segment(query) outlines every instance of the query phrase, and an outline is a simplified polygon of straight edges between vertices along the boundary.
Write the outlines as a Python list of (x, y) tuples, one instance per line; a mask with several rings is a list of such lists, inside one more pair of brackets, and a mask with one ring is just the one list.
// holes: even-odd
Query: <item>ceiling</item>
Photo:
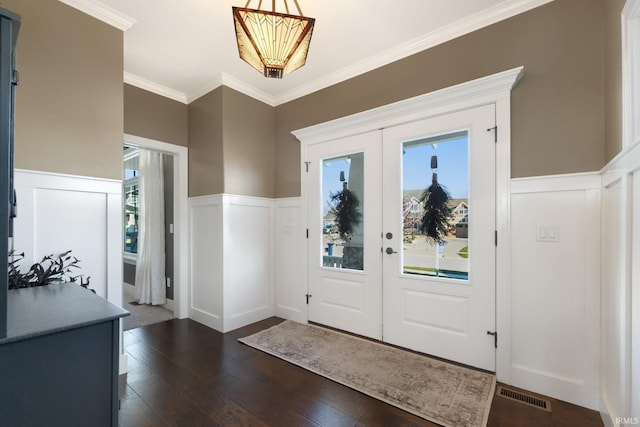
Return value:
[[(231, 6), (245, 6), (245, 0), (59, 0), (124, 30), (124, 80), (128, 83), (187, 104), (223, 84), (272, 105), (277, 105), (326, 87), (546, 3), (553, 0), (403, 0), (397, 1), (367, 0), (298, 0), (304, 15), (315, 18), (316, 22), (306, 65), (280, 79), (265, 78), (238, 57)], [(276, 0), (276, 11), (284, 13), (284, 0)], [(264, 1), (261, 9), (271, 9), (271, 1)], [(258, 0), (249, 2), (249, 7), (258, 8)], [(289, 0), (290, 7), (295, 11), (294, 1)]]

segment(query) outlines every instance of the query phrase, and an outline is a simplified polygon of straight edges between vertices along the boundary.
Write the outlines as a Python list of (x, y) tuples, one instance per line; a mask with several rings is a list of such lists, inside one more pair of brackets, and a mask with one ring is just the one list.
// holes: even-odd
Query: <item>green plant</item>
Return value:
[(466, 259), (469, 258), (468, 246), (466, 246), (462, 248), (457, 254), (458, 255), (461, 257)]
[(81, 261), (71, 254), (71, 250), (58, 255), (50, 255), (44, 256), (40, 262), (32, 265), (29, 270), (23, 273), (20, 269), (19, 263), (25, 258), (24, 253), (16, 253), (12, 250), (9, 254), (8, 271), (8, 289), (16, 289), (48, 285), (54, 283), (70, 282), (79, 283), (83, 288), (88, 288), (90, 280), (89, 276), (85, 278), (81, 275), (73, 275), (73, 270), (81, 268), (78, 264)]

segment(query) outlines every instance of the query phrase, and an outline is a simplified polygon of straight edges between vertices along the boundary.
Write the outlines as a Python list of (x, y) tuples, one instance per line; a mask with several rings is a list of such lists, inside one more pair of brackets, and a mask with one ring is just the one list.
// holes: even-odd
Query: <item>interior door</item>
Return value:
[[(381, 131), (376, 131), (351, 137), (313, 145), (308, 148), (308, 211), (309, 219), (308, 254), (309, 288), (308, 305), (308, 319), (312, 321), (376, 339), (382, 339), (382, 308), (381, 219), (382, 196), (381, 191)], [(338, 217), (343, 218), (345, 214), (352, 213), (351, 229), (340, 229), (339, 225), (350, 221), (339, 221)], [(344, 199), (340, 198), (345, 194), (349, 194), (350, 198)]]
[[(495, 370), (495, 323), (495, 105), (488, 105), (385, 129), (383, 133), (384, 170), (383, 191), (384, 244), (383, 265), (383, 305), (384, 341), (401, 346), (492, 371)], [(432, 194), (438, 193), (438, 186), (447, 188), (450, 198), (446, 204), (451, 213), (446, 220), (446, 229), (440, 239), (430, 238), (420, 231), (425, 209), (424, 190), (430, 189)]]

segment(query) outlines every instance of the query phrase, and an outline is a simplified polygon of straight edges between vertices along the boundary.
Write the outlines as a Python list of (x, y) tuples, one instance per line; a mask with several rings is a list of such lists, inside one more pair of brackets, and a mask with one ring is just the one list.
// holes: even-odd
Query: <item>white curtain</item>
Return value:
[(165, 236), (164, 205), (164, 186), (162, 154), (158, 152), (140, 149), (139, 154), (139, 205), (137, 261), (135, 283), (139, 293), (139, 304), (147, 304), (160, 305), (166, 303), (165, 272)]

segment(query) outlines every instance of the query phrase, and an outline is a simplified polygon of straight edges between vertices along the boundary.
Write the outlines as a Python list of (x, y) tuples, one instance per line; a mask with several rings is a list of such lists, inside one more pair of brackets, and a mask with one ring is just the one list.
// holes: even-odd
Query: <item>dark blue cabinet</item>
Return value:
[(0, 339), (0, 426), (23, 427), (51, 426), (80, 427), (118, 426), (119, 319), (129, 313), (76, 284), (61, 284), (8, 291), (7, 337)]

